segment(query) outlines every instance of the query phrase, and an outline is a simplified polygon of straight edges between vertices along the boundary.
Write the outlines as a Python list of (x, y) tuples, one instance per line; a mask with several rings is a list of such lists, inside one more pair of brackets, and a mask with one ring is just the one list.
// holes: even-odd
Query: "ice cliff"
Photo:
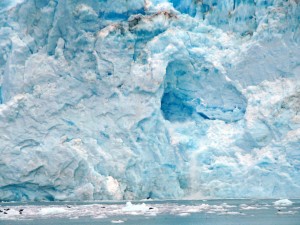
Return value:
[(104, 199), (183, 198), (251, 198), (300, 197), (300, 0), (70, 0), (4, 0), (0, 5), (0, 200), (81, 200)]

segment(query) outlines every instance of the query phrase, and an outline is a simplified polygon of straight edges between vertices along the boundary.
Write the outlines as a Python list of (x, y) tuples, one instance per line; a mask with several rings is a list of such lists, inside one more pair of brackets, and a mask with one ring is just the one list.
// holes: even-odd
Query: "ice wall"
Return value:
[(65, 200), (175, 198), (251, 198), (300, 197), (300, 34), (300, 4), (298, 0), (200, 0), (137, 0), (133, 1), (117, 0), (100, 1), (86, 0), (25, 0), (24, 2), (6, 1), (0, 4), (0, 154), (0, 200)]

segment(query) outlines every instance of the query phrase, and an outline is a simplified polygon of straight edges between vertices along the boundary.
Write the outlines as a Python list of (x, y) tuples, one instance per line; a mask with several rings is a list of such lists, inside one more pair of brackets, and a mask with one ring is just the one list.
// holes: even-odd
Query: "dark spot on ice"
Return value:
[(135, 16), (132, 20), (128, 21), (129, 25), (129, 29), (130, 31), (140, 22), (142, 18), (141, 19), (141, 15), (136, 15), (138, 16)]
[(151, 199), (153, 194), (151, 190), (148, 194), (148, 195), (146, 199)]
[(198, 113), (201, 117), (205, 119), (210, 120), (210, 117), (209, 117), (203, 113), (202, 112), (198, 112)]
[(150, 206), (149, 210), (155, 209), (151, 207)]

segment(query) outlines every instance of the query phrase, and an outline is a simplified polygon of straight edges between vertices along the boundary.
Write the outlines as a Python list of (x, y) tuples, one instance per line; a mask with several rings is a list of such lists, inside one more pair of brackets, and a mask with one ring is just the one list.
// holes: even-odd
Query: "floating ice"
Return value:
[(274, 204), (276, 206), (290, 206), (294, 203), (293, 202), (287, 199), (280, 199), (282, 200), (275, 201)]
[[(228, 204), (224, 204), (219, 200), (210, 200), (203, 204), (203, 201), (166, 201), (148, 202), (149, 211), (135, 211), (134, 213), (122, 210), (126, 206), (125, 202), (98, 202), (98, 204), (85, 202), (71, 202), (67, 205), (64, 203), (40, 203), (37, 205), (19, 205), (6, 203), (0, 207), (0, 224), (38, 223), (42, 221), (46, 223), (54, 220), (59, 223), (81, 224), (92, 223), (108, 224), (113, 223), (136, 224), (141, 224), (146, 221), (151, 222), (155, 224), (168, 223), (168, 218), (172, 218), (171, 224), (175, 224), (193, 223), (212, 221), (219, 221), (225, 219), (224, 224), (229, 221), (235, 221), (238, 223), (255, 221), (264, 224), (269, 221), (276, 225), (283, 224), (291, 224), (296, 225), (300, 218), (299, 210), (294, 206), (299, 206), (299, 200), (296, 199), (293, 206), (287, 206), (285, 210), (276, 210), (276, 207), (269, 204), (273, 200), (226, 200)], [(253, 208), (245, 211), (240, 210), (241, 203)], [(131, 205), (141, 205), (143, 202), (136, 202)], [(150, 213), (155, 207), (156, 213)], [(6, 215), (3, 212), (4, 210), (8, 210)], [(261, 208), (259, 211), (255, 208)], [(38, 212), (45, 212), (43, 214)], [(22, 213), (19, 212), (23, 209)]]
[(141, 211), (148, 211), (149, 209), (149, 208), (145, 203), (139, 204), (132, 204), (131, 202), (127, 202), (125, 207), (121, 209), (125, 212)]
[[(105, 203), (93, 204), (80, 204), (72, 203), (68, 205), (38, 205), (6, 206), (0, 206), (0, 220), (38, 219), (55, 218), (68, 218), (76, 220), (82, 217), (90, 217), (96, 219), (108, 219), (113, 223), (118, 223), (125, 222), (125, 216), (142, 216), (149, 217), (163, 215), (176, 215), (181, 217), (188, 216), (199, 213), (207, 214), (226, 215), (238, 215), (242, 216), (251, 214), (253, 210), (257, 210), (256, 207), (262, 210), (272, 210), (272, 213), (276, 213), (273, 208), (270, 209), (263, 204), (248, 204), (249, 210), (241, 212), (237, 204), (225, 204), (214, 202), (208, 202), (204, 205), (202, 201), (196, 202), (183, 202), (177, 201), (179, 202), (150, 202), (147, 205), (141, 202), (133, 204), (129, 202), (120, 204), (113, 203), (109, 204)], [(288, 208), (284, 211), (279, 211), (290, 215), (289, 211), (298, 212), (300, 209)], [(117, 216), (122, 216), (122, 219), (109, 219)], [(4, 215), (3, 211), (8, 212)], [(22, 209), (22, 213), (20, 213), (20, 209)], [(5, 211), (7, 208), (10, 210)]]
[(111, 223), (117, 223), (115, 224), (124, 223), (124, 221), (122, 220), (112, 220)]
[(52, 214), (59, 214), (66, 213), (66, 210), (64, 208), (56, 207), (53, 207), (49, 208), (42, 208), (38, 213), (43, 215)]
[(179, 213), (178, 216), (183, 216), (183, 217), (192, 215), (189, 213)]
[(277, 212), (277, 214), (286, 215), (293, 215), (299, 212), (295, 211), (284, 211), (282, 212)]

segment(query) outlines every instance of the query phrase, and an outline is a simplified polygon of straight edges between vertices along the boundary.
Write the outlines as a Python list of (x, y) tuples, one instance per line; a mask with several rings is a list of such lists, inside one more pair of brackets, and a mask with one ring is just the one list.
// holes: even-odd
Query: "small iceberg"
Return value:
[(130, 212), (135, 211), (142, 211), (144, 212), (149, 210), (149, 208), (145, 203), (139, 204), (132, 204), (131, 202), (127, 202), (125, 207), (122, 208), (122, 211)]

